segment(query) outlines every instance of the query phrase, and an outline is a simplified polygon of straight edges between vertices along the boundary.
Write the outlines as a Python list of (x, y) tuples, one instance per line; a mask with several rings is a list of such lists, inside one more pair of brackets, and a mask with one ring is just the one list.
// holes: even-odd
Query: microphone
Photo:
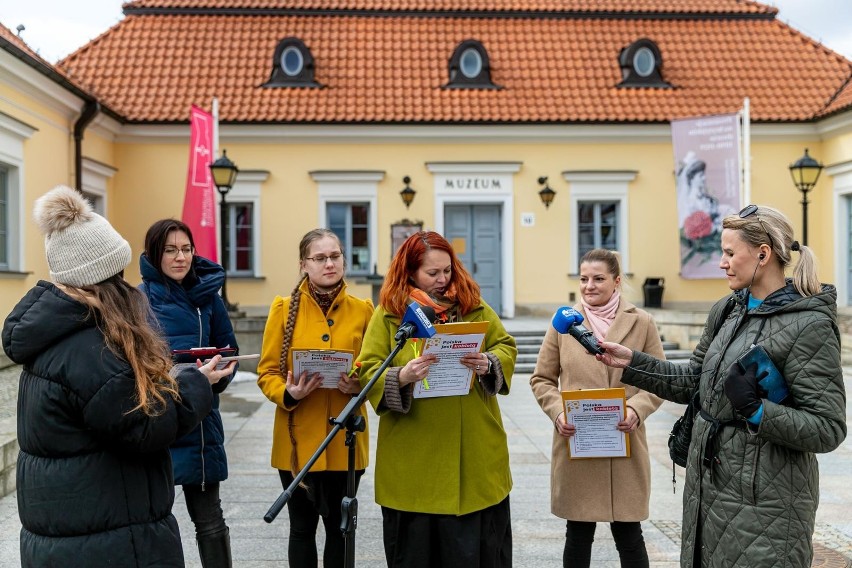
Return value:
[(573, 337), (591, 354), (604, 354), (605, 350), (601, 348), (593, 333), (582, 325), (584, 318), (579, 312), (570, 307), (565, 306), (558, 309), (555, 313), (552, 319), (552, 325), (557, 332), (561, 334), (567, 333)]
[(401, 323), (394, 337), (394, 341), (403, 341), (412, 338), (428, 338), (433, 336), (436, 332), (431, 322), (436, 315), (434, 309), (428, 306), (422, 306), (412, 300), (405, 312)]

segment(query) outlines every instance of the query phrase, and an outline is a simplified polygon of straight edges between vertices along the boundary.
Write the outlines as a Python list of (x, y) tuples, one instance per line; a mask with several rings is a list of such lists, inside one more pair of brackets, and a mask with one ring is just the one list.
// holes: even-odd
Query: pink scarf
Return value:
[(620, 301), (620, 293), (616, 289), (607, 303), (601, 306), (590, 306), (581, 296), (581, 303), (586, 313), (587, 318), (586, 322), (597, 339), (601, 341), (605, 340), (608, 331), (617, 314)]

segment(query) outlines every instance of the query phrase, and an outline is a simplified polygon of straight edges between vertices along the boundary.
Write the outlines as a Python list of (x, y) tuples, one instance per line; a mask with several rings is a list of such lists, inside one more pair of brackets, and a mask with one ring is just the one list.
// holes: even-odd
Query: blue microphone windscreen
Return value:
[(568, 330), (573, 326), (582, 322), (583, 318), (581, 314), (572, 308), (564, 306), (557, 309), (552, 319), (552, 325), (557, 332), (561, 334), (568, 333)]
[[(417, 338), (427, 338), (431, 337), (436, 333), (431, 321), (435, 313), (433, 309), (429, 307), (424, 307), (415, 302), (411, 302), (407, 308), (403, 318), (403, 323), (411, 323), (417, 328), (412, 337)], [(427, 316), (426, 310), (430, 312), (432, 317)]]

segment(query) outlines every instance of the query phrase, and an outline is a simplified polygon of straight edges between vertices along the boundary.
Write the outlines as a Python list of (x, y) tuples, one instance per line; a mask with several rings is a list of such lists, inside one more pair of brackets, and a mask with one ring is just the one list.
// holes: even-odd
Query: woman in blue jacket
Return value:
[[(143, 281), (141, 288), (147, 296), (154, 314), (173, 351), (207, 346), (238, 348), (225, 305), (218, 292), (224, 280), (224, 270), (220, 265), (196, 255), (192, 233), (186, 224), (173, 218), (156, 221), (147, 231), (144, 251), (140, 258), (140, 269)], [(195, 525), (197, 545), (204, 568), (231, 567), (229, 531), (224, 519), (219, 496), (219, 483), (227, 478), (227, 463), (224, 445), (224, 432), (219, 407), (219, 395), (231, 381), (232, 375), (214, 385), (212, 410), (198, 427), (174, 443), (170, 448), (176, 485), (182, 485), (189, 515)]]

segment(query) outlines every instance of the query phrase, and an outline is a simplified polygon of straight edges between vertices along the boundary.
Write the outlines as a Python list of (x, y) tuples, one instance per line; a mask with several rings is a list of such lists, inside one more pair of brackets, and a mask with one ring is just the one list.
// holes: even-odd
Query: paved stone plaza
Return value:
[[(274, 406), (266, 401), (249, 374), (242, 374), (222, 398), (231, 478), (222, 485), (223, 506), (232, 537), (234, 565), (241, 568), (266, 568), (286, 566), (288, 521), (286, 510), (270, 525), (262, 518), (281, 490), (277, 474), (269, 465)], [(528, 375), (515, 375), (510, 395), (500, 399), (509, 441), (514, 487), (511, 494), (512, 523), (514, 543), (514, 567), (560, 567), (565, 523), (549, 512), (549, 465), (552, 426), (536, 404), (528, 384)], [(683, 470), (678, 467), (676, 491), (672, 493), (672, 471), (666, 445), (669, 429), (683, 407), (666, 402), (647, 422), (653, 482), (650, 519), (642, 524), (653, 567), (678, 567)], [(846, 566), (852, 559), (852, 442), (849, 437), (836, 452), (820, 456), (821, 505), (818, 512), (815, 539), (817, 557), (814, 566)], [(373, 470), (369, 467), (358, 492), (360, 511), (356, 542), (357, 566), (384, 567), (380, 511), (373, 499)], [(0, 566), (19, 566), (18, 545), (19, 522), (14, 494), (0, 500)], [(596, 567), (618, 568), (617, 554), (606, 524), (598, 527), (592, 565)], [(174, 510), (182, 529), (187, 567), (200, 566), (182, 496), (178, 493)], [(374, 456), (377, 417), (370, 411), (371, 452)], [(412, 480), (413, 492), (419, 483), (438, 482), (423, 471), (423, 480)], [(852, 382), (852, 366), (846, 372), (847, 393)], [(847, 422), (852, 414), (847, 401)]]

